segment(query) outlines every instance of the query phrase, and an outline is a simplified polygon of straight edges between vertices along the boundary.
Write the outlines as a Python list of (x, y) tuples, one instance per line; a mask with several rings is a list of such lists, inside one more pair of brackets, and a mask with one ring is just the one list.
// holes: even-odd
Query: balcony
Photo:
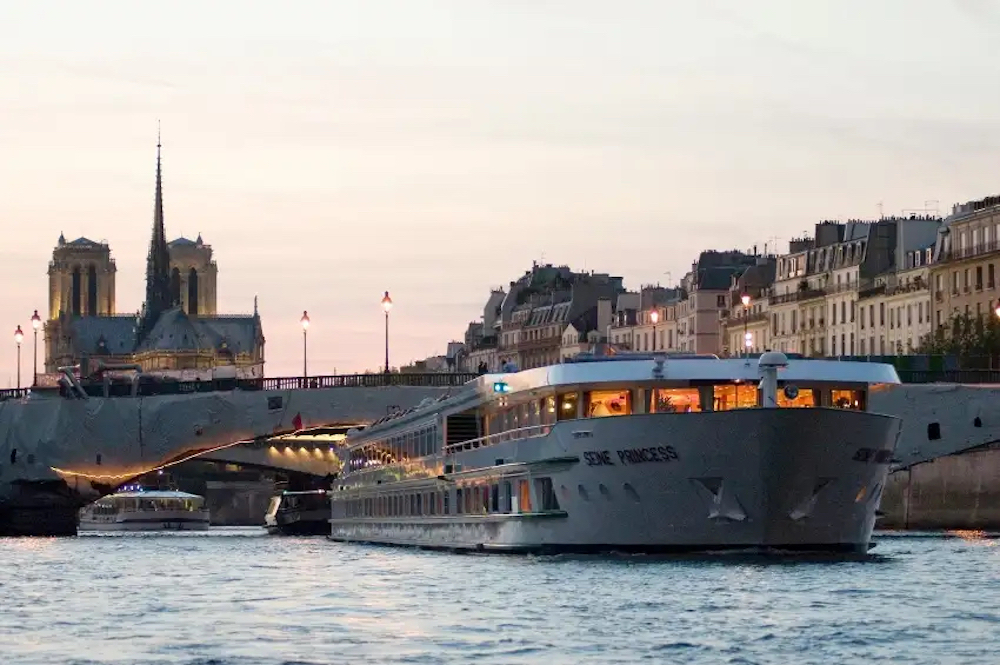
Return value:
[[(1000, 244), (995, 239), (994, 241), (986, 242), (969, 247), (949, 250), (948, 252), (943, 253), (939, 261), (943, 263), (959, 261), (973, 258), (993, 253), (1000, 251)], [(957, 239), (953, 235), (952, 242)]]
[(794, 293), (778, 295), (772, 295), (769, 301), (771, 305), (804, 301), (824, 297), (830, 291), (825, 288), (816, 289), (812, 288), (801, 289)]

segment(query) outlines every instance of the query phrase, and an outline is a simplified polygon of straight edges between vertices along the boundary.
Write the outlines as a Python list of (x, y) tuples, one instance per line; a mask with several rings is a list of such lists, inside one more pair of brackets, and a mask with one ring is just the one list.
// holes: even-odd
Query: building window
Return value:
[(865, 311), (863, 307), (860, 310), (860, 327), (861, 329), (865, 329)]
[(879, 325), (885, 327), (885, 303), (879, 303), (879, 311), (880, 315), (879, 320)]
[(855, 337), (854, 332), (850, 333), (850, 349), (849, 353), (853, 356), (855, 352)]
[(976, 277), (975, 284), (976, 290), (983, 290), (983, 270), (982, 266), (976, 266)]
[(990, 263), (987, 267), (987, 288), (994, 288), (995, 284), (995, 279), (994, 264)]

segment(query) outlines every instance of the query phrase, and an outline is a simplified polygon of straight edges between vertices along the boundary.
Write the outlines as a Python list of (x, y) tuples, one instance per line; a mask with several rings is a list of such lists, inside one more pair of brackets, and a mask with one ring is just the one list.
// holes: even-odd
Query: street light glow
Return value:
[(655, 325), (658, 321), (659, 317), (659, 312), (655, 310), (650, 313), (650, 318), (651, 322)]
[(307, 311), (303, 311), (303, 314), (300, 320), (300, 323), (304, 331), (309, 328), (310, 322), (309, 315), (308, 317)]
[(741, 301), (744, 307), (748, 307), (751, 301), (751, 299), (749, 295), (744, 293), (741, 297)]
[(38, 313), (38, 310), (36, 309), (33, 314), (31, 318), (31, 323), (34, 330), (36, 331), (40, 329), (42, 324), (41, 318)]
[(14, 335), (14, 339), (17, 345), (19, 345), (22, 343), (24, 336), (23, 332), (20, 326), (18, 325), (15, 331)]
[(392, 307), (393, 303), (389, 295), (389, 291), (385, 291), (384, 297), (381, 301), (381, 306), (387, 315)]

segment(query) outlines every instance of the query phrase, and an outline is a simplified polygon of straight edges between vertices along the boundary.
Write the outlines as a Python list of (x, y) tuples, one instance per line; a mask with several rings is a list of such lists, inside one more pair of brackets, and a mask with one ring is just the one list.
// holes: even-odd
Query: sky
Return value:
[[(126, 313), (140, 308), (152, 217), (157, 121), (162, 125), (165, 218), (168, 238), (201, 235), (216, 251), (220, 313), (250, 312), (257, 296), (265, 333), (268, 376), (298, 375), (302, 365), (300, 315), (309, 310), (309, 372), (320, 375), (377, 369), (383, 356), (382, 293), (391, 293), (390, 352), (393, 366), (442, 352), (480, 313), (491, 288), (510, 284), (537, 260), (621, 275), (627, 286), (677, 283), (702, 249), (780, 248), (822, 219), (870, 218), (911, 209), (949, 212), (952, 204), (1000, 192), (996, 169), (1000, 134), (1000, 7), (991, 1), (729, 0), (390, 0), (359, 2), (60, 2), (0, 3), (0, 216), (7, 239), (0, 247), (0, 325), (9, 327), (9, 352), (0, 352), (0, 385), (15, 384), (14, 328), (47, 308), (47, 263), (60, 232), (109, 242), (117, 265), (117, 309)], [(22, 349), (22, 384), (30, 382), (31, 336)]]

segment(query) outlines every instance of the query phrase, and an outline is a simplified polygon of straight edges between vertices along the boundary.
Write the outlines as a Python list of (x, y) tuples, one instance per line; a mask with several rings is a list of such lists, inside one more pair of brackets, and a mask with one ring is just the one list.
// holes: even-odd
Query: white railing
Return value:
[(449, 445), (444, 448), (445, 455), (453, 454), (460, 451), (492, 446), (504, 442), (534, 438), (544, 436), (550, 432), (552, 424), (544, 424), (519, 428), (498, 433)]

